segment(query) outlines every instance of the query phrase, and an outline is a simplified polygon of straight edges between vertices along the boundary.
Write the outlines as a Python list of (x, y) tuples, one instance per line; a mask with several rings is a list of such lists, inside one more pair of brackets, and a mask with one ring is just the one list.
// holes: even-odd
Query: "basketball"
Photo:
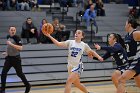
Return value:
[(52, 24), (48, 23), (47, 23), (42, 26), (42, 30), (43, 34), (52, 34), (54, 30), (54, 28)]

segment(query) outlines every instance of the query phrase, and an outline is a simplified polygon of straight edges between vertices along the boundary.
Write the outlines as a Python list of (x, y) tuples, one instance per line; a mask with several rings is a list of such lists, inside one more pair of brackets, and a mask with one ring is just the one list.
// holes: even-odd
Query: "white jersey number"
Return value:
[(126, 48), (126, 51), (129, 52), (130, 52), (129, 48), (129, 44), (125, 44)]

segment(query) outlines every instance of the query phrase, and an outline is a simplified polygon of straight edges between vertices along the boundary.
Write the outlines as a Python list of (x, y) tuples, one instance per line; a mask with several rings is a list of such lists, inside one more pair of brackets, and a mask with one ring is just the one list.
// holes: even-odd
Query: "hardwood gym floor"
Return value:
[[(111, 81), (106, 81), (108, 82), (96, 82), (84, 83), (84, 84), (90, 92), (97, 93), (115, 93), (116, 90), (114, 86)], [(64, 85), (48, 85), (46, 86), (38, 86), (32, 87), (31, 92), (29, 93), (65, 93), (63, 92), (64, 90)], [(126, 88), (127, 89), (127, 93), (140, 93), (140, 89), (139, 89), (134, 85), (129, 84)], [(13, 88), (5, 90), (8, 91), (5, 93), (24, 93), (24, 88)], [(82, 93), (80, 90), (74, 87), (72, 87), (72, 89), (71, 93)]]

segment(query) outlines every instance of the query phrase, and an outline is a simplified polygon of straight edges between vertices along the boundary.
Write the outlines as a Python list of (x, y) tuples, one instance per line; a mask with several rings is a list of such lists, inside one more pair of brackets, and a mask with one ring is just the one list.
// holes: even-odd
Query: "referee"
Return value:
[(3, 53), (3, 55), (7, 56), (5, 57), (5, 61), (4, 66), (2, 70), (1, 81), (1, 91), (0, 93), (5, 93), (6, 80), (7, 74), (11, 67), (14, 67), (15, 71), (16, 69), (17, 76), (21, 78), (21, 79), (25, 85), (26, 86), (25, 93), (29, 93), (31, 86), (27, 80), (24, 74), (23, 73), (21, 64), (20, 51), (21, 51), (23, 47), (22, 46), (21, 40), (16, 34), (15, 36), (16, 32), (16, 27), (14, 26), (10, 26), (9, 29), (9, 35), (7, 37), (7, 48), (6, 52)]

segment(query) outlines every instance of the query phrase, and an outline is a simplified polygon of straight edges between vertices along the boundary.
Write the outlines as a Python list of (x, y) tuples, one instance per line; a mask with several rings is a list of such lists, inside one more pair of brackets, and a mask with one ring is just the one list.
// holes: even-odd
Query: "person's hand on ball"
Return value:
[(48, 37), (49, 36), (51, 35), (48, 33), (44, 33), (44, 35)]

